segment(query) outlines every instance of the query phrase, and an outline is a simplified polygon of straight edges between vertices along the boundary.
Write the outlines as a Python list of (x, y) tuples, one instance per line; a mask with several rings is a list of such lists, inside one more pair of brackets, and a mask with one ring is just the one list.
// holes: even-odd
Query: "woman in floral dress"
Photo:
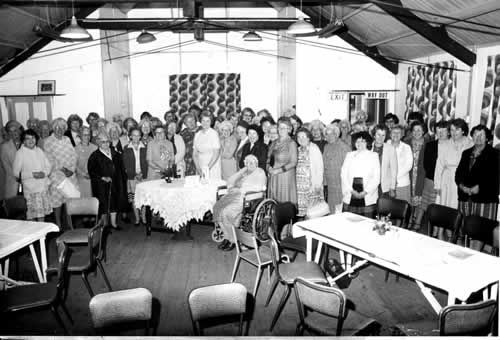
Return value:
[(183, 139), (185, 146), (185, 153), (184, 157), (185, 165), (185, 175), (187, 176), (196, 174), (196, 167), (193, 160), (193, 147), (194, 139), (197, 129), (196, 120), (192, 112), (185, 115), (183, 122), (186, 127), (179, 133)]
[(311, 143), (313, 137), (310, 131), (304, 128), (299, 128), (297, 131), (297, 141), (299, 145), (298, 150), (298, 160), (296, 170), (297, 196), (298, 204), (298, 216), (306, 216), (308, 208), (313, 206), (323, 200), (323, 160), (321, 152), (319, 148), (315, 143)]
[(44, 148), (46, 155), (53, 167), (50, 177), (49, 193), (52, 207), (54, 210), (56, 225), (61, 226), (61, 222), (62, 206), (65, 201), (64, 194), (56, 187), (66, 179), (70, 180), (75, 186), (78, 186), (77, 179), (75, 174), (77, 161), (77, 155), (74, 148), (71, 143), (70, 139), (63, 135), (67, 128), (66, 120), (57, 117), (52, 123), (53, 134), (47, 138), (44, 144)]

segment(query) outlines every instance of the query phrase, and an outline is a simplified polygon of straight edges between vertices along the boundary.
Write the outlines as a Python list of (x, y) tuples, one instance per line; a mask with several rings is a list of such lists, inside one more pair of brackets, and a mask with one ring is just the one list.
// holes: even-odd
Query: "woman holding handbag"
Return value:
[(372, 138), (368, 132), (362, 131), (352, 135), (355, 151), (349, 152), (346, 157), (342, 167), (341, 174), (343, 198), (343, 210), (372, 218), (376, 210), (376, 204), (378, 197), (378, 188), (380, 181), (380, 164), (378, 154), (369, 150), (372, 148)]

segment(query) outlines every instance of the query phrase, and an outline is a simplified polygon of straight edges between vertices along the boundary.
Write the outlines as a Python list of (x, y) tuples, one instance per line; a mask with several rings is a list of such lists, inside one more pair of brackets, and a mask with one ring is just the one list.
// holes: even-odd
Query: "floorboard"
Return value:
[[(192, 229), (193, 241), (177, 241), (171, 240), (173, 234), (164, 232), (154, 232), (147, 238), (143, 227), (123, 224), (123, 230), (113, 231), (108, 240), (108, 258), (104, 266), (114, 290), (141, 287), (149, 288), (160, 306), (159, 322), (156, 335), (184, 336), (193, 335), (186, 297), (193, 288), (213, 284), (229, 282), (236, 252), (221, 252), (211, 238), (212, 227), (205, 225), (194, 225)], [(413, 281), (403, 277), (397, 282), (392, 274), (388, 283), (384, 282), (385, 270), (374, 266), (367, 266), (345, 291), (350, 303), (356, 311), (379, 321), (383, 326), (383, 335), (391, 335), (391, 327), (400, 322), (437, 317)], [(267, 269), (263, 274), (258, 291), (253, 319), (250, 326), (249, 335), (258, 336), (294, 336), (298, 316), (295, 298), (292, 294), (273, 332), (269, 332), (269, 325), (284, 288), (278, 287), (268, 308), (264, 306), (269, 288)], [(64, 335), (48, 310), (12, 316), (0, 319), (0, 334), (11, 335)], [(76, 323), (70, 327), (68, 320), (62, 317), (75, 336), (95, 335), (91, 322), (88, 307), (90, 297), (80, 277), (72, 275), (67, 305)], [(256, 268), (242, 262), (235, 281), (244, 284), (251, 293), (255, 280)], [(29, 253), (22, 252), (19, 259), (20, 276), (32, 280), (35, 276)], [(106, 292), (106, 287), (100, 273), (88, 275), (95, 294)], [(234, 325), (217, 327), (209, 331), (208, 335), (233, 335), (236, 329)], [(55, 235), (48, 237), (50, 263), (56, 261)], [(446, 301), (446, 296), (437, 290), (436, 296), (442, 304)], [(298, 261), (304, 260), (304, 256), (299, 254)], [(331, 256), (336, 256), (336, 252), (331, 252)]]

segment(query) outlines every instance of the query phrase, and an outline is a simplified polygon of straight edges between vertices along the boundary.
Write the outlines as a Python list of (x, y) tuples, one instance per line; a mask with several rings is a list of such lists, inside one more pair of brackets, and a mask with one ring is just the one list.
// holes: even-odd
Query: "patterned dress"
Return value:
[(232, 135), (227, 138), (221, 140), (221, 163), (222, 179), (227, 180), (231, 176), (237, 172), (237, 164), (235, 156), (235, 152), (238, 144), (236, 138)]
[(77, 154), (68, 137), (64, 136), (60, 139), (56, 138), (53, 134), (46, 139), (44, 144), (45, 152), (48, 159), (53, 166), (51, 175), (49, 176), (50, 180), (49, 192), (52, 208), (59, 208), (65, 201), (64, 197), (57, 187), (66, 177), (62, 170), (63, 166), (74, 173), (68, 178), (76, 187), (78, 185), (75, 173), (77, 161)]
[(193, 156), (193, 149), (194, 137), (196, 133), (196, 129), (195, 131), (193, 131), (186, 128), (180, 132), (180, 134), (184, 141), (186, 150), (185, 149), (185, 154), (184, 159), (186, 167), (185, 175), (187, 176), (196, 174), (196, 167), (194, 163)]
[(97, 150), (97, 146), (91, 143), (88, 145), (80, 144), (74, 148), (77, 155), (77, 163), (76, 174), (79, 186), (81, 197), (92, 197), (91, 186), (90, 178), (89, 178), (87, 166), (88, 160), (90, 156), (93, 152)]
[(298, 205), (298, 216), (305, 216), (309, 207), (315, 205), (323, 199), (322, 191), (314, 191), (311, 179), (312, 174), (311, 171), (311, 161), (309, 155), (309, 148), (302, 146), (298, 148), (298, 158), (296, 170), (297, 199)]
[(285, 139), (287, 140), (281, 141), (277, 140), (272, 143), (269, 151), (268, 164), (275, 164), (271, 167), (278, 169), (283, 166), (287, 166), (287, 171), (283, 173), (279, 173), (270, 177), (268, 189), (268, 197), (275, 200), (280, 203), (287, 202), (297, 203), (296, 175), (297, 153), (297, 143), (290, 138)]
[[(324, 174), (324, 182), (327, 187), (327, 193), (329, 207), (331, 212), (341, 212), (341, 207), (343, 199), (341, 181), (341, 168), (346, 156), (350, 149), (344, 142), (338, 139), (335, 142), (326, 144), (323, 154)], [(336, 211), (338, 207), (340, 211)]]

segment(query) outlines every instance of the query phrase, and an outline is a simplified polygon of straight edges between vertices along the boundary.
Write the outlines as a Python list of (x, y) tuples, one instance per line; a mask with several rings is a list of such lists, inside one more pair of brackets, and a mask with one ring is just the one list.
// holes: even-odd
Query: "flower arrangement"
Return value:
[(377, 215), (375, 224), (373, 228), (373, 230), (377, 231), (379, 235), (384, 235), (387, 231), (391, 230), (392, 223), (390, 217), (390, 212), (389, 214), (385, 216), (381, 216)]

